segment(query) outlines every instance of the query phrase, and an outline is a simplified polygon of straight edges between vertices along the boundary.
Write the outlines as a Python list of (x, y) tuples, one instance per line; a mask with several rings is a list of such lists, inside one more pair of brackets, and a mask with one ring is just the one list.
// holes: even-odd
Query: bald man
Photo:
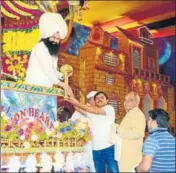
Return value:
[[(122, 140), (120, 159), (121, 160), (115, 159), (119, 161), (119, 168), (120, 172), (132, 172), (134, 166), (138, 165), (141, 162), (142, 158), (142, 150), (143, 138), (145, 134), (145, 129), (146, 125), (145, 116), (142, 111), (138, 108), (140, 102), (140, 98), (138, 94), (134, 92), (131, 92), (126, 95), (124, 103), (124, 107), (126, 111), (126, 114), (121, 123), (118, 127), (116, 132), (120, 137)], [(118, 144), (119, 143), (115, 144), (118, 145)]]

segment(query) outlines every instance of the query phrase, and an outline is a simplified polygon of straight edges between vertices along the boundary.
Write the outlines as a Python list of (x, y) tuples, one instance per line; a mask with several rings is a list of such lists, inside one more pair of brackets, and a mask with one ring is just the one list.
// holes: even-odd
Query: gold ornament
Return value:
[(72, 77), (73, 71), (73, 69), (71, 65), (65, 64), (66, 65), (62, 65), (60, 69), (61, 73), (65, 74), (64, 75), (66, 85), (67, 83), (68, 85), (68, 79), (71, 75)]

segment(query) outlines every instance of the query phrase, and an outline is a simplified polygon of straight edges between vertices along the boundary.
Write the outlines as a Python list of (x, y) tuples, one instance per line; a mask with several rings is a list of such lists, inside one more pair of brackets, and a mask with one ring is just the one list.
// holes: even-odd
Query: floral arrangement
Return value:
[(74, 121), (70, 120), (63, 123), (61, 123), (58, 121), (57, 120), (54, 124), (54, 132), (57, 133), (53, 136), (62, 140), (69, 139), (73, 139), (73, 138), (77, 140), (82, 140), (83, 144), (85, 144), (89, 141), (91, 140), (91, 133), (90, 128), (87, 121), (83, 119), (82, 119)]
[(55, 140), (56, 141), (68, 141), (75, 140), (76, 142), (81, 141), (82, 145), (84, 145), (89, 141), (91, 140), (91, 133), (90, 128), (87, 121), (83, 119), (82, 119), (75, 121), (70, 120), (61, 124), (59, 121), (54, 122), (54, 127), (50, 129), (48, 128), (44, 128), (42, 123), (36, 118), (31, 117), (25, 118), (18, 122), (14, 119), (7, 116), (5, 112), (1, 112), (1, 141), (4, 139), (12, 142), (17, 141), (21, 142), (22, 146), (17, 146), (20, 147), (26, 148), (35, 147), (36, 142)]

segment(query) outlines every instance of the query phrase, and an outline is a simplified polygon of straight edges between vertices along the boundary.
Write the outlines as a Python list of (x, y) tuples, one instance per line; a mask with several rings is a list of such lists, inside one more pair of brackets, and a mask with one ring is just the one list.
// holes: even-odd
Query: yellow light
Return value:
[(122, 25), (124, 26), (120, 26), (124, 29), (127, 29), (136, 27), (141, 26), (141, 24), (137, 22), (131, 22), (133, 23)]
[(101, 48), (98, 47), (96, 51), (96, 55), (101, 55), (102, 53), (102, 52)]
[(138, 78), (137, 81), (138, 85), (142, 86), (140, 85), (142, 85), (142, 80)]
[(152, 87), (155, 89), (157, 85), (155, 84), (157, 83), (152, 83)]

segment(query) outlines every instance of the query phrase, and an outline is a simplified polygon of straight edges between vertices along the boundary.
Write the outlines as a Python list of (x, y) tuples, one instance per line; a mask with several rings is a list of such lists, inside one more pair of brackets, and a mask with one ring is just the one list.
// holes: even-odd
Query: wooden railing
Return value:
[(139, 68), (135, 68), (134, 70), (134, 74), (139, 77), (141, 77), (147, 79), (151, 79), (156, 81), (160, 81), (166, 83), (170, 83), (170, 77), (165, 75), (160, 74), (152, 72), (152, 71), (140, 69)]

